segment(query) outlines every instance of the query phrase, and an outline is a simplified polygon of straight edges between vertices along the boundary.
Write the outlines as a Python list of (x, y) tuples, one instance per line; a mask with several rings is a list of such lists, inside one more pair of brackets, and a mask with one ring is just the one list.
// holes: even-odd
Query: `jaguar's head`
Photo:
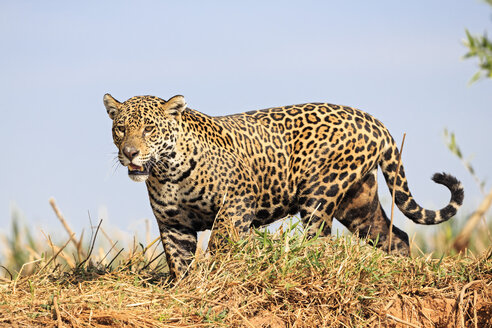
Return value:
[(105, 94), (104, 103), (108, 114), (113, 121), (112, 133), (114, 142), (118, 149), (118, 159), (122, 165), (128, 167), (129, 178), (137, 182), (145, 181), (151, 172), (160, 161), (165, 161), (173, 157), (179, 130), (178, 120), (181, 114), (186, 108), (186, 103), (184, 97), (179, 95), (172, 97), (167, 101), (151, 96), (141, 96), (133, 97), (122, 103), (113, 98), (110, 94)]

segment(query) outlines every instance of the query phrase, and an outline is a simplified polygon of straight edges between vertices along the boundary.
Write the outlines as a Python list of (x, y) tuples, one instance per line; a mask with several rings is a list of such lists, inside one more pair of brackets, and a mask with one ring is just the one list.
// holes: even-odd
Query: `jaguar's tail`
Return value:
[[(425, 209), (416, 203), (408, 187), (403, 167), (401, 164), (400, 166), (395, 186), (395, 203), (405, 216), (417, 223), (428, 225), (437, 224), (445, 221), (454, 216), (463, 202), (464, 192), (462, 185), (454, 176), (444, 173), (435, 173), (431, 179), (435, 182), (444, 185), (451, 191), (451, 199), (447, 206), (437, 211), (429, 210)], [(399, 151), (392, 137), (391, 140), (379, 162), (387, 184), (391, 192), (393, 192), (393, 185), (398, 162)]]

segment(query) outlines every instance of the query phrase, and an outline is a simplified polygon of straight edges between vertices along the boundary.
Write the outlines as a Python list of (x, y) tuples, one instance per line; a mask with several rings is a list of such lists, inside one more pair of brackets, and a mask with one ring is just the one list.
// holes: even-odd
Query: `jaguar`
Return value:
[(391, 253), (409, 255), (408, 235), (396, 227), (392, 227), (393, 235), (389, 237), (391, 224), (380, 203), (377, 191), (377, 171), (380, 166), (390, 192), (394, 192), (396, 205), (405, 216), (417, 223), (426, 225), (437, 224), (452, 218), (463, 203), (464, 193), (461, 183), (454, 177), (445, 173), (435, 173), (431, 179), (451, 190), (450, 202), (440, 210), (427, 210), (417, 204), (410, 192), (403, 166), (399, 166), (399, 150), (387, 128), (371, 115), (355, 108), (325, 103), (311, 103), (258, 110), (232, 115), (213, 117), (189, 108), (183, 96), (178, 95), (166, 100), (152, 96), (135, 96), (121, 103), (109, 94), (104, 94), (104, 104), (112, 123), (112, 137), (118, 151), (119, 162), (127, 168), (130, 179), (146, 183), (150, 203), (158, 224), (161, 238), (171, 275), (176, 278), (186, 273), (197, 248), (197, 232), (213, 228), (211, 241), (225, 236), (213, 233), (224, 227), (232, 227), (228, 233), (236, 233), (240, 238), (245, 236), (251, 228), (269, 224), (290, 215), (298, 214), (309, 237), (330, 235), (333, 218), (337, 219), (352, 232), (365, 237), (376, 246)]

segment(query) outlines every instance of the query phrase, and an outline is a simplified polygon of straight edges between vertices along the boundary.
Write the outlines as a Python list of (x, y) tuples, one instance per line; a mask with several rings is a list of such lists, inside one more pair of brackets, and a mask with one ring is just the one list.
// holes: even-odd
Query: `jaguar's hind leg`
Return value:
[[(353, 233), (358, 233), (360, 237), (367, 237), (373, 245), (377, 239), (376, 246), (388, 252), (390, 221), (386, 215), (379, 201), (377, 190), (377, 167), (370, 172), (360, 181), (353, 185), (346, 193), (334, 216)], [(403, 231), (393, 226), (392, 233), (391, 252), (405, 256), (409, 256), (410, 253), (408, 235)]]

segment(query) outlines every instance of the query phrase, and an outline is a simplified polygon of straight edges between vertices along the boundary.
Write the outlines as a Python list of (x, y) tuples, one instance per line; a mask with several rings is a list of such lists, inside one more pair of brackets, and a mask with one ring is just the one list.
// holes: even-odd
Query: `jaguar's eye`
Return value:
[(154, 126), (146, 126), (144, 130), (146, 133), (149, 133), (153, 131), (154, 130)]
[(124, 133), (125, 133), (125, 126), (123, 125), (120, 125), (116, 126), (116, 128), (119, 132)]

